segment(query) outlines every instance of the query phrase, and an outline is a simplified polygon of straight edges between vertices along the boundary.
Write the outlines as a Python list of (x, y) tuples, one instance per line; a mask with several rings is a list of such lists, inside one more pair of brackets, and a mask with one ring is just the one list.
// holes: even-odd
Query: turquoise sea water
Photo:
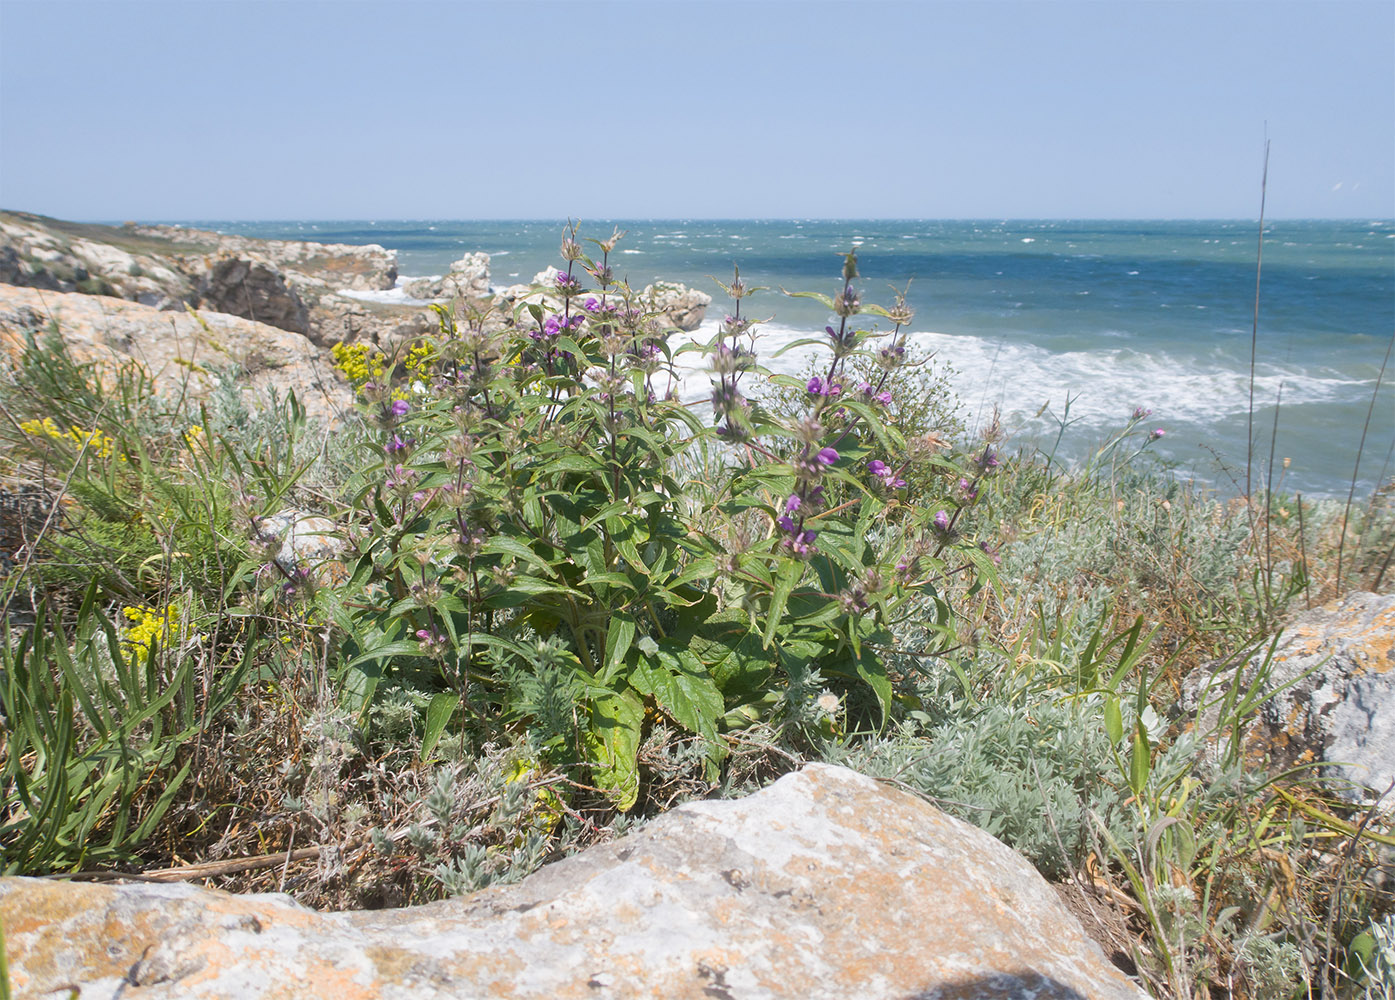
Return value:
[[(613, 260), (617, 273), (637, 288), (659, 276), (713, 293), (706, 331), (729, 309), (712, 277), (729, 281), (734, 263), (748, 282), (773, 289), (747, 302), (744, 312), (771, 319), (764, 327), (770, 347), (823, 328), (829, 318), (815, 302), (782, 296), (779, 289), (837, 292), (841, 253), (858, 250), (864, 301), (891, 302), (890, 286), (906, 287), (916, 314), (911, 338), (958, 372), (953, 380), (971, 425), (1000, 410), (1012, 444), (1050, 450), (1069, 397), (1071, 422), (1058, 455), (1079, 462), (1140, 406), (1166, 435), (1150, 449), (1185, 474), (1231, 494), (1244, 487), (1258, 226), (1253, 221), (947, 221), (649, 220), (582, 223), (581, 237), (603, 238), (615, 224), (628, 231)], [(1262, 484), (1278, 405), (1275, 480), (1286, 457), (1282, 488), (1312, 496), (1346, 494), (1383, 357), (1395, 331), (1395, 221), (1271, 221), (1264, 232), (1254, 405), (1255, 485)], [(562, 222), (347, 221), (241, 223), (185, 220), (189, 224), (260, 237), (380, 244), (397, 251), (403, 276), (441, 274), (466, 251), (488, 251), (495, 285), (523, 282), (558, 259)], [(1362, 493), (1395, 474), (1395, 361), (1376, 401), (1358, 477)], [(774, 367), (797, 372), (806, 357), (785, 355)]]

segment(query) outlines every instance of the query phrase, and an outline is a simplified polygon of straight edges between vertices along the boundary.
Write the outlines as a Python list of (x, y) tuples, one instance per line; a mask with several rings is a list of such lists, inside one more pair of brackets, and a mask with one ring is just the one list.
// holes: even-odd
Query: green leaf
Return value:
[(624, 812), (633, 807), (638, 799), (639, 777), (637, 758), (643, 720), (643, 705), (633, 690), (597, 696), (590, 705), (589, 724), (583, 740), (592, 768), (594, 780), (620, 812)]
[(1104, 707), (1104, 725), (1112, 746), (1117, 747), (1123, 736), (1123, 722), (1119, 698), (1111, 697), (1106, 700)]
[(790, 595), (802, 576), (806, 565), (797, 559), (790, 558), (783, 561), (776, 578), (773, 592), (767, 613), (767, 621), (762, 637), (763, 646), (768, 648), (772, 641), (776, 630), (781, 623), (787, 601)]
[(869, 651), (866, 655), (859, 653), (855, 662), (855, 668), (858, 675), (875, 693), (882, 711), (882, 726), (886, 725), (894, 698), (892, 686), (883, 663), (875, 654)]
[(802, 298), (808, 298), (817, 301), (826, 307), (830, 311), (834, 310), (835, 303), (832, 297), (821, 293), (797, 291), (793, 292), (781, 288), (782, 293), (789, 297)]
[(647, 660), (655, 701), (678, 722), (692, 732), (702, 736), (711, 744), (717, 744), (716, 721), (724, 712), (723, 698), (713, 679), (699, 658), (684, 645), (671, 640), (665, 640), (659, 644), (656, 657)]
[(606, 634), (603, 671), (600, 680), (604, 683), (614, 676), (623, 665), (630, 648), (636, 637), (637, 627), (634, 617), (631, 613), (621, 611), (612, 615)]
[(415, 639), (389, 642), (364, 652), (350, 660), (346, 667), (354, 668), (366, 663), (385, 660), (400, 656), (423, 656), (420, 642)]
[(483, 548), (485, 553), (513, 556), (539, 569), (547, 575), (555, 578), (556, 574), (551, 565), (531, 548), (514, 538), (507, 535), (493, 535), (486, 542)]
[(629, 565), (632, 570), (647, 576), (650, 572), (638, 550), (636, 542), (644, 540), (642, 531), (631, 521), (617, 517), (606, 518), (606, 528), (612, 542)]
[(460, 695), (455, 692), (443, 691), (433, 696), (427, 708), (425, 727), (420, 755), (420, 760), (424, 763), (430, 758), (450, 719), (458, 708), (460, 703)]
[(1134, 733), (1131, 758), (1129, 764), (1129, 784), (1134, 795), (1141, 795), (1146, 785), (1150, 771), (1151, 761), (1151, 750), (1146, 730), (1140, 719), (1136, 724)]

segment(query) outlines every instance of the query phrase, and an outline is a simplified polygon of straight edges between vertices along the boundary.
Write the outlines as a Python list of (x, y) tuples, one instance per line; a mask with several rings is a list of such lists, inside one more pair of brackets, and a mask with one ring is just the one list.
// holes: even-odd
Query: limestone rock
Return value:
[(339, 560), (348, 546), (343, 532), (333, 520), (297, 508), (288, 508), (254, 521), (256, 539), (262, 548), (269, 553), (288, 579), (311, 577), (321, 586), (343, 581), (347, 574)]
[(184, 885), (74, 884), (31, 879), (0, 879), (0, 908), (17, 996), (40, 996), (66, 989), (132, 1000), (178, 998), (559, 998), (856, 998), (965, 997), (1142, 1000), (1144, 994), (1108, 962), (1030, 864), (991, 837), (904, 792), (843, 769), (813, 765), (744, 800), (689, 803), (627, 837), (549, 866), (515, 886), (492, 887), (468, 897), (395, 911), (315, 913), (278, 894), (240, 897)]
[(408, 296), (419, 299), (464, 298), (487, 298), (490, 294), (490, 258), (487, 253), (476, 252), (468, 254), (451, 264), (448, 274), (439, 278), (422, 278), (406, 283), (403, 289)]
[[(1324, 773), (1335, 780), (1333, 790), (1352, 801), (1361, 801), (1367, 792), (1384, 793), (1395, 779), (1395, 596), (1354, 591), (1329, 604), (1298, 615), (1282, 633), (1261, 686), (1261, 694), (1274, 693), (1263, 702), (1259, 724), (1251, 729), (1247, 751), (1267, 754), (1283, 765), (1316, 761), (1330, 762)], [(1190, 713), (1202, 708), (1201, 729), (1214, 728), (1219, 713), (1216, 703), (1236, 678), (1236, 667), (1220, 671), (1201, 669), (1188, 678), (1184, 686), (1182, 708)], [(1269, 651), (1268, 644), (1239, 669), (1241, 682), (1246, 689), (1258, 679)], [(1383, 808), (1395, 810), (1395, 795), (1384, 800)]]
[[(357, 307), (356, 301), (337, 293), (345, 290), (382, 291), (393, 288), (397, 277), (395, 253), (376, 245), (360, 246), (255, 239), (171, 226), (106, 226), (68, 222), (20, 212), (0, 212), (0, 282), (59, 291), (107, 295), (181, 312), (187, 304), (252, 319), (311, 336), (318, 343), (333, 344), (341, 315)], [(396, 325), (419, 308), (398, 305)]]
[(655, 311), (662, 313), (672, 325), (685, 332), (696, 330), (702, 324), (707, 308), (712, 300), (711, 296), (678, 283), (661, 282), (645, 286), (642, 295), (643, 302), (652, 302)]
[(0, 284), (0, 350), (13, 357), (24, 347), (26, 332), (44, 333), (52, 319), (76, 361), (139, 361), (151, 375), (157, 391), (170, 394), (186, 392), (197, 398), (207, 395), (224, 375), (219, 371), (237, 365), (243, 374), (238, 387), (252, 406), (264, 400), (269, 389), (284, 395), (293, 389), (311, 417), (332, 423), (352, 406), (352, 390), (335, 376), (330, 364), (305, 337), (273, 326), (215, 312), (171, 312), (112, 297), (45, 291)]
[(205, 259), (196, 271), (198, 305), (210, 310), (257, 321), (300, 334), (309, 333), (309, 312), (305, 302), (274, 263), (261, 255), (222, 252)]
[(123, 229), (137, 236), (166, 241), (173, 247), (192, 244), (206, 246), (232, 254), (256, 253), (284, 271), (294, 271), (311, 276), (331, 287), (359, 290), (387, 290), (393, 288), (397, 277), (396, 253), (377, 244), (358, 245), (332, 244), (303, 241), (265, 240), (174, 226), (142, 226), (128, 223)]
[(182, 302), (192, 294), (193, 283), (162, 257), (47, 228), (36, 218), (7, 213), (0, 217), (0, 282), (50, 290), (112, 295), (164, 308), (182, 308)]

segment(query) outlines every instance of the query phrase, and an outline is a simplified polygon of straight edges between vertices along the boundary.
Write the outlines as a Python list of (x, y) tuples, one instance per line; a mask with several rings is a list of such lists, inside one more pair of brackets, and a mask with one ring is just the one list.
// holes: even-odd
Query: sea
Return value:
[[(832, 318), (823, 304), (785, 292), (840, 292), (843, 255), (856, 251), (862, 301), (890, 305), (900, 290), (915, 311), (907, 342), (945, 368), (971, 434), (999, 420), (1006, 449), (1038, 453), (1068, 467), (1085, 464), (1142, 409), (1152, 412), (1115, 454), (1130, 453), (1158, 429), (1141, 458), (1227, 497), (1266, 487), (1314, 498), (1365, 495), (1395, 474), (1395, 361), (1381, 373), (1395, 336), (1395, 220), (1289, 221), (1248, 221), (1097, 221), (679, 220), (582, 220), (578, 239), (607, 239), (617, 227), (625, 233), (611, 257), (615, 273), (637, 289), (656, 279), (682, 282), (714, 296), (702, 329), (688, 336), (706, 340), (731, 306), (716, 281), (730, 282), (736, 266), (746, 284), (768, 289), (743, 302), (743, 314), (760, 318), (756, 348), (771, 371), (800, 375), (824, 350), (802, 347), (772, 358), (780, 347), (822, 331)], [(547, 266), (560, 264), (560, 243), (567, 221), (248, 221), (182, 220), (183, 224), (254, 237), (379, 245), (397, 251), (401, 279), (442, 274), (466, 252), (487, 251), (496, 287), (529, 281)], [(401, 287), (383, 297), (403, 298)]]

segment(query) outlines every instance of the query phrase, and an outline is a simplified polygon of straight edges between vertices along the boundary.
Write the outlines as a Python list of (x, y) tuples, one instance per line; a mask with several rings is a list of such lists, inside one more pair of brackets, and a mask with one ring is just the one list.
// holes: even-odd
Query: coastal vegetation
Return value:
[[(1395, 983), (1395, 913), (1384, 878), (1395, 831), (1381, 814), (1337, 798), (1307, 761), (1266, 760), (1245, 737), (1260, 713), (1262, 682), (1241, 673), (1203, 709), (1183, 709), (1187, 679), (1265, 656), (1286, 616), (1356, 589), (1387, 590), (1395, 532), (1395, 488), (1350, 505), (1278, 493), (1222, 500), (1169, 475), (1149, 449), (1163, 434), (1142, 399), (1123, 403), (1118, 429), (1080, 466), (1015, 448), (995, 419), (970, 428), (943, 378), (947, 359), (918, 356), (904, 337), (915, 318), (903, 300), (865, 302), (854, 253), (816, 299), (831, 317), (804, 375), (771, 375), (762, 365), (758, 303), (777, 292), (723, 279), (728, 314), (709, 343), (677, 338), (611, 270), (620, 232), (592, 241), (568, 229), (544, 304), (466, 300), (438, 309), (439, 329), (391, 355), (350, 343), (332, 354), (359, 407), (327, 433), (290, 394), (251, 408), (230, 386), (201, 402), (153, 387), (140, 366), (74, 361), (55, 328), (34, 334), (0, 381), (0, 436), (5, 442), (5, 640), (0, 656), (0, 873), (126, 872), (215, 879), (224, 888), (289, 891), (310, 905), (403, 906), (515, 879), (693, 797), (742, 794), (807, 761), (837, 762), (906, 787), (1012, 845), (1076, 900), (1088, 927), (1156, 997), (1375, 996)], [(674, 361), (694, 353), (711, 369), (710, 406), (675, 399)]]

